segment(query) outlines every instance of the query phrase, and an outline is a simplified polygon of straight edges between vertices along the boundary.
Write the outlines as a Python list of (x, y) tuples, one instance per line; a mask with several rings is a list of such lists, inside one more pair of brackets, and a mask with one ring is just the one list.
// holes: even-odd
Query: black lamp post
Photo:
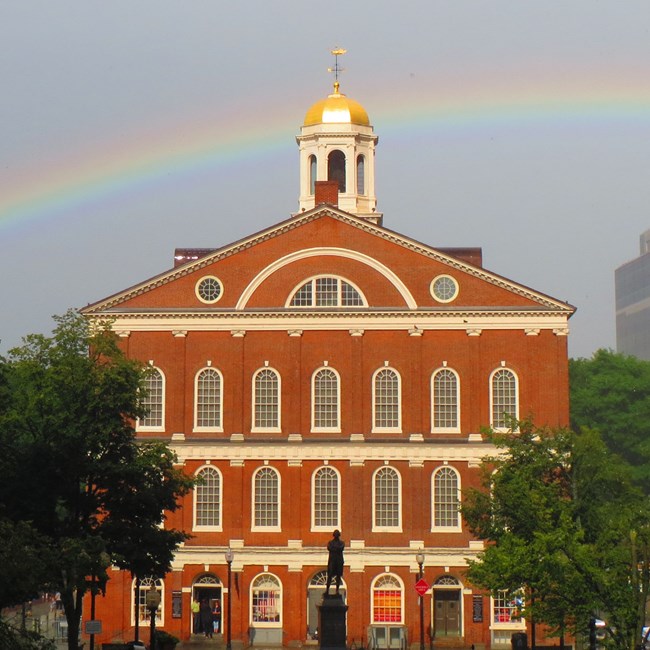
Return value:
[[(420, 638), (420, 650), (424, 650), (425, 645), (424, 638), (424, 600), (423, 595), (419, 597), (419, 610)], [(423, 577), (423, 566), (425, 557), (422, 551), (419, 551), (416, 555), (416, 561), (419, 567), (418, 580), (421, 580)]]
[[(100, 589), (102, 589), (106, 582), (105, 575), (102, 579), (102, 583), (98, 580), (97, 571), (94, 571), (92, 577), (90, 586), (91, 598), (91, 605), (90, 618), (93, 622), (94, 625), (96, 614), (96, 597)], [(104, 574), (106, 570), (110, 565), (110, 556), (105, 552), (101, 552), (98, 559), (98, 569)], [(95, 633), (94, 631), (90, 633), (89, 648), (90, 650), (94, 650), (95, 646)]]
[(234, 558), (234, 554), (230, 546), (225, 553), (225, 557), (227, 564), (227, 580), (228, 594), (227, 609), (226, 632), (226, 650), (231, 650), (232, 647), (231, 642), (231, 588), (232, 566), (232, 562)]
[(150, 612), (150, 650), (156, 650), (155, 627), (156, 612), (161, 602), (161, 593), (153, 586), (147, 591), (146, 598), (146, 606)]

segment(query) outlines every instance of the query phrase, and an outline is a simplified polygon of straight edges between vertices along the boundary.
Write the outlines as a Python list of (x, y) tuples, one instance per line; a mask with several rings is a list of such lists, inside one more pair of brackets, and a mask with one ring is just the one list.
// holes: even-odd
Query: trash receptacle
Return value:
[(511, 640), (511, 644), (512, 650), (527, 650), (527, 634), (523, 632), (512, 633)]

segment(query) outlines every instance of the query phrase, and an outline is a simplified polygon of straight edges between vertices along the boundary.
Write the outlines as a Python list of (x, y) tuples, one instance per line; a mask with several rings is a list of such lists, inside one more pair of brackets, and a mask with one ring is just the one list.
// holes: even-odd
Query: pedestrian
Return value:
[(201, 629), (200, 610), (200, 605), (199, 600), (196, 596), (191, 603), (191, 608), (193, 624), (193, 633), (199, 633), (203, 630)]
[(212, 610), (209, 603), (207, 598), (202, 601), (200, 608), (200, 621), (204, 634), (206, 638), (213, 638), (213, 617)]
[(215, 599), (213, 609), (212, 608), (213, 620), (214, 631), (217, 635), (220, 630), (220, 626), (221, 614), (220, 603), (219, 599)]

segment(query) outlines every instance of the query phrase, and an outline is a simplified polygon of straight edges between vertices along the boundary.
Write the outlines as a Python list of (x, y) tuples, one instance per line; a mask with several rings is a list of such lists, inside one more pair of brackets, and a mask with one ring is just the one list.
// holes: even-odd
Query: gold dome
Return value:
[(312, 105), (305, 115), (304, 126), (309, 126), (323, 123), (344, 124), (354, 124), (366, 126), (371, 126), (368, 115), (364, 108), (357, 102), (347, 97), (339, 92), (339, 85), (337, 81), (334, 85), (334, 93)]

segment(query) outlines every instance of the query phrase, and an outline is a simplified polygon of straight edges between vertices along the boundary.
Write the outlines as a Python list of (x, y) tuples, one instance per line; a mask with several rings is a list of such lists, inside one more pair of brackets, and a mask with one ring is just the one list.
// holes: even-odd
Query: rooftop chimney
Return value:
[(331, 180), (329, 181), (315, 181), (315, 200), (314, 205), (316, 207), (324, 203), (330, 204), (338, 208), (338, 188), (339, 186), (338, 181)]

